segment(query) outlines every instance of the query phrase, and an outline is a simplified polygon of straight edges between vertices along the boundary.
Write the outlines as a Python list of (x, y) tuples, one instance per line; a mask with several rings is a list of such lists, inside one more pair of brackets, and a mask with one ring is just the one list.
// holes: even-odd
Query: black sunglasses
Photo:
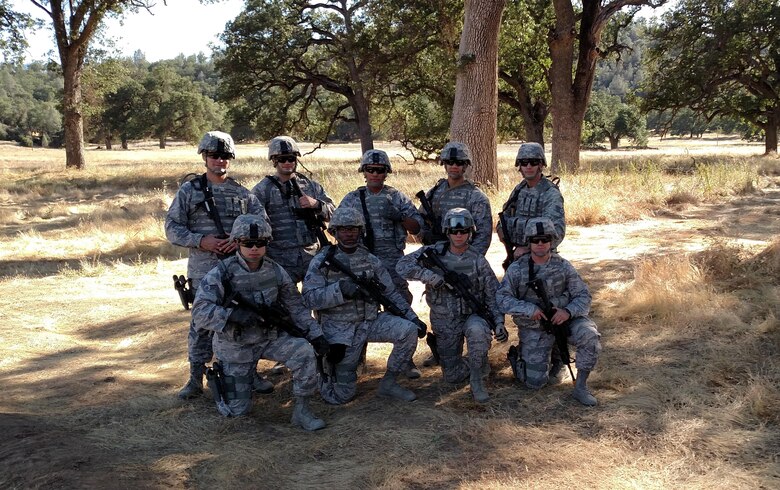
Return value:
[(541, 165), (541, 161), (536, 159), (518, 159), (515, 163), (516, 168), (517, 167), (524, 166), (537, 166)]
[(371, 174), (384, 174), (387, 172), (387, 168), (384, 166), (380, 167), (364, 167), (364, 171)]
[(233, 157), (230, 153), (218, 152), (206, 152), (207, 157), (214, 159), (227, 160), (229, 160), (233, 158)]
[(239, 241), (239, 243), (242, 247), (251, 248), (261, 248), (267, 246), (268, 242), (268, 239), (244, 239)]
[(453, 235), (458, 235), (469, 234), (471, 230), (467, 229), (453, 229), (455, 230), (450, 230), (448, 234)]
[(297, 156), (293, 155), (290, 155), (286, 156), (278, 156), (273, 159), (278, 163), (293, 163), (297, 161)]
[(471, 163), (467, 160), (444, 160), (443, 159), (442, 164), (452, 166), (467, 166)]
[(549, 237), (545, 236), (540, 236), (542, 237), (533, 237), (529, 238), (529, 242), (533, 244), (544, 244), (549, 243), (553, 240)]

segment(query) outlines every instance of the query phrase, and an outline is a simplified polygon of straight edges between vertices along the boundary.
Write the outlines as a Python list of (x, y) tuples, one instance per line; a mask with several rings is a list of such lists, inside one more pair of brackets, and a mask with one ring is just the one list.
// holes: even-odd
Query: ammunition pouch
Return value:
[(173, 274), (174, 287), (185, 310), (189, 310), (190, 306), (194, 301), (195, 292), (192, 286), (192, 279), (187, 279), (182, 275), (177, 275)]
[[(221, 401), (227, 405), (231, 400), (242, 399), (251, 399), (252, 395), (252, 385), (254, 378), (252, 374), (244, 376), (228, 376), (224, 374), (219, 364), (216, 362), (206, 371), (206, 377), (208, 386), (214, 396), (215, 402), (219, 403)], [(249, 389), (239, 391), (235, 388), (237, 384), (249, 385)]]

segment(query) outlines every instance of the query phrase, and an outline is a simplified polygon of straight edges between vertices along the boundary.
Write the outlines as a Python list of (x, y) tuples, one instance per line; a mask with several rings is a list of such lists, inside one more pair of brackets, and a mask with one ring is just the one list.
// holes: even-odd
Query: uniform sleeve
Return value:
[(476, 230), (477, 230), (472, 243), (472, 247), (481, 254), (485, 255), (489, 248), (492, 239), (493, 225), (491, 209), (489, 200), (485, 194), (477, 188), (471, 195), (470, 209), (475, 222)]
[(344, 197), (340, 202), (338, 207), (352, 208), (357, 209), (363, 211), (358, 196), (358, 192), (352, 191), (347, 194)]
[(579, 274), (570, 262), (564, 260), (564, 270), (566, 281), (567, 291), (571, 300), (565, 307), (570, 313), (572, 317), (586, 316), (589, 312), (592, 299), (589, 289)]
[(282, 283), (279, 289), (279, 293), (281, 301), (288, 310), (294, 322), (298, 327), (307, 332), (307, 338), (310, 340), (322, 335), (322, 331), (318, 323), (312, 318), (311, 311), (304, 304), (301, 294), (296, 285), (291, 279), (289, 275), (281, 266), (275, 265), (279, 270), (282, 279)]
[(412, 218), (420, 225), (421, 229), (424, 225), (424, 220), (412, 202), (410, 198), (400, 191), (395, 193), (397, 203), (397, 207), (403, 218)]
[(417, 250), (400, 258), (397, 263), (396, 267), (396, 271), (403, 279), (414, 281), (420, 281), (427, 285), (434, 281), (440, 276), (436, 273), (420, 264), (419, 259), (426, 247), (422, 247)]
[(404, 313), (404, 317), (409, 320), (413, 321), (418, 319), (416, 313), (412, 310), (410, 305), (396, 289), (391, 277), (388, 272), (379, 259), (374, 256), (370, 256), (373, 263), (373, 268), (376, 276), (384, 287), (383, 295)]
[(493, 316), (495, 324), (504, 324), (504, 315), (498, 308), (496, 299), (499, 283), (493, 270), (484, 256), (479, 256), (477, 269), (480, 283), (482, 286), (483, 302), (487, 307)]
[(254, 186), (251, 192), (258, 200), (264, 207), (270, 202), (269, 191), (269, 186), (265, 184), (267, 179), (264, 178)]
[(527, 281), (523, 274), (523, 267), (526, 265), (519, 262), (514, 262), (507, 271), (496, 293), (497, 306), (500, 312), (504, 314), (515, 315), (522, 317), (529, 318), (533, 315), (537, 308), (536, 304), (516, 297), (514, 293), (522, 288), (526, 288), (525, 284)]
[(303, 282), (302, 293), (304, 305), (313, 310), (323, 310), (338, 306), (347, 302), (343, 296), (338, 282), (329, 283), (327, 279), (320, 268), (325, 252), (321, 252), (310, 262), (308, 270)]
[(312, 185), (313, 197), (321, 202), (322, 208), (319, 213), (319, 216), (323, 218), (324, 221), (329, 222), (336, 207), (333, 201), (326, 193), (323, 188), (318, 182), (310, 181)]
[(552, 222), (559, 238), (552, 244), (555, 249), (564, 239), (566, 230), (565, 219), (564, 203), (562, 195), (559, 189), (551, 185), (547, 192), (542, 196), (542, 216), (549, 218)]
[(228, 319), (233, 309), (223, 307), (225, 293), (222, 280), (220, 267), (215, 267), (204, 276), (199, 285), (192, 307), (192, 319), (196, 329), (202, 329), (217, 332), (224, 332)]
[(187, 182), (180, 187), (175, 196), (167, 213), (165, 223), (165, 229), (166, 237), (172, 244), (189, 248), (198, 248), (204, 235), (199, 233), (194, 233), (190, 231), (188, 227), (189, 217), (189, 210), (191, 205), (192, 189), (191, 183)]

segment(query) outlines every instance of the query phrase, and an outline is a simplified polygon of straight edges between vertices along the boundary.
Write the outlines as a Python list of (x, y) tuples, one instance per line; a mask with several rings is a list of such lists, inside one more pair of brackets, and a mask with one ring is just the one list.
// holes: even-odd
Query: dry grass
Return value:
[[(0, 330), (0, 374), (5, 392), (0, 402), (0, 425), (6, 440), (0, 444), (0, 487), (9, 488), (50, 487), (83, 488), (495, 488), (774, 488), (778, 480), (780, 377), (780, 253), (777, 179), (767, 180), (772, 162), (741, 155), (715, 158), (674, 145), (666, 156), (621, 152), (585, 155), (591, 171), (562, 177), (571, 230), (561, 249), (578, 267), (594, 292), (594, 317), (602, 334), (603, 355), (591, 379), (600, 407), (586, 410), (570, 399), (568, 383), (531, 393), (510, 382), (504, 343), (491, 350), (490, 404), (475, 405), (465, 387), (444, 384), (437, 370), (425, 370), (421, 380), (402, 382), (417, 392), (419, 401), (405, 405), (374, 396), (390, 347), (380, 344), (369, 347), (367, 371), (360, 377), (359, 398), (341, 408), (314, 402), (314, 410), (328, 422), (328, 428), (312, 435), (290, 427), (290, 376), (275, 377), (276, 393), (257, 398), (251, 416), (231, 421), (217, 415), (209, 398), (183, 403), (174, 397), (186, 374), (186, 316), (170, 286), (170, 275), (184, 271), (185, 261), (163, 238), (162, 219), (181, 175), (201, 170), (191, 146), (176, 146), (163, 152), (145, 146), (126, 152), (89, 151), (90, 167), (84, 172), (65, 171), (62, 154), (49, 150), (11, 149), (3, 144), (0, 192), (0, 305), (7, 328)], [(356, 147), (339, 146), (306, 159), (335, 200), (359, 184)], [(392, 149), (397, 162), (392, 184), (411, 194), (433, 182), (442, 172), (438, 166), (404, 164)], [(269, 171), (261, 145), (241, 147), (235, 175), (249, 187)], [(489, 194), (496, 209), (518, 176), (510, 166), (513, 150), (502, 146), (502, 192)], [(725, 193), (717, 189), (734, 166), (747, 177), (728, 181)], [(494, 242), (488, 258), (500, 270), (502, 247)], [(686, 209), (686, 217), (657, 217), (668, 207)], [(420, 363), (428, 351), (421, 342), (416, 358)], [(743, 195), (749, 181), (761, 191)]]

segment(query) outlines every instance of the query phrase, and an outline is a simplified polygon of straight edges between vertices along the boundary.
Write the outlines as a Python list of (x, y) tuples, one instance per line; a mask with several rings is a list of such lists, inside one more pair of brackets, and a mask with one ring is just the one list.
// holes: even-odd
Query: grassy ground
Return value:
[[(491, 353), (490, 404), (474, 404), (466, 387), (445, 385), (436, 370), (426, 370), (421, 380), (405, 382), (420, 398), (408, 405), (374, 397), (389, 346), (372, 344), (358, 399), (343, 407), (313, 404), (329, 427), (312, 435), (290, 427), (290, 375), (274, 377), (276, 393), (256, 399), (252, 416), (235, 420), (221, 419), (208, 398), (182, 403), (174, 395), (186, 377), (186, 316), (169, 284), (171, 275), (185, 271), (183, 251), (166, 243), (161, 223), (180, 176), (201, 170), (192, 146), (180, 145), (161, 151), (145, 145), (126, 152), (89, 150), (86, 171), (65, 171), (63, 152), (0, 145), (0, 310), (5, 320), (0, 335), (0, 375), (4, 395), (0, 401), (0, 487), (9, 488), (48, 487), (81, 488), (243, 487), (252, 488), (480, 488), (549, 487), (648, 488), (777, 488), (780, 483), (780, 320), (780, 165), (777, 160), (754, 157), (762, 148), (733, 141), (654, 141), (657, 151), (591, 153), (582, 157), (588, 172), (561, 176), (570, 230), (560, 252), (575, 263), (595, 294), (593, 313), (602, 334), (603, 356), (591, 379), (600, 407), (585, 410), (569, 397), (569, 383), (531, 393), (512, 383), (505, 359), (507, 344), (496, 345)], [(304, 159), (335, 200), (361, 183), (356, 168), (359, 148), (340, 144)], [(384, 146), (396, 160), (390, 183), (410, 194), (430, 186), (442, 172), (439, 166), (405, 164), (397, 147)], [(270, 170), (261, 145), (241, 146), (233, 174), (250, 187)], [(495, 213), (517, 178), (511, 163), (516, 147), (501, 147), (501, 191), (489, 191)], [(500, 244), (494, 242), (488, 258), (497, 270), (503, 257)], [(426, 315), (417, 287), (415, 309)], [(418, 362), (427, 353), (420, 343)]]

